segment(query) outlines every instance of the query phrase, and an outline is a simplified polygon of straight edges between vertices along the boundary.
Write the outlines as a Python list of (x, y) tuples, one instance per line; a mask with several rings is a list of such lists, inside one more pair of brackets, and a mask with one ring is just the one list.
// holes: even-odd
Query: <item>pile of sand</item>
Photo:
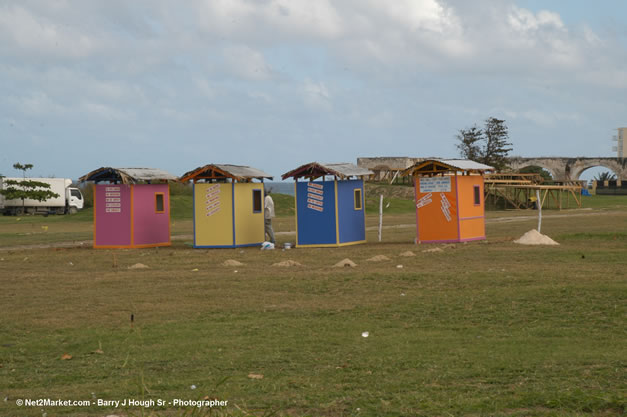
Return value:
[(150, 268), (146, 265), (141, 263), (137, 263), (133, 265), (128, 267), (128, 269), (132, 270), (137, 269), (145, 269)]
[(231, 267), (239, 266), (243, 266), (244, 265), (243, 263), (236, 260), (230, 259), (225, 261), (221, 264), (224, 266)]
[(372, 262), (377, 262), (388, 261), (391, 259), (384, 255), (377, 255), (366, 260)]
[(410, 251), (407, 251), (402, 253), (398, 256), (408, 257), (411, 257), (416, 256), (414, 252)]
[(348, 258), (345, 258), (334, 265), (334, 267), (355, 267), (358, 265)]
[(443, 249), (439, 247), (435, 247), (435, 248), (428, 249), (421, 251), (424, 253), (430, 253), (443, 252)]
[(536, 229), (532, 229), (513, 242), (516, 243), (526, 245), (560, 245), (549, 237), (540, 233)]
[(292, 260), (287, 260), (277, 263), (275, 263), (271, 266), (285, 267), (302, 266), (302, 264)]

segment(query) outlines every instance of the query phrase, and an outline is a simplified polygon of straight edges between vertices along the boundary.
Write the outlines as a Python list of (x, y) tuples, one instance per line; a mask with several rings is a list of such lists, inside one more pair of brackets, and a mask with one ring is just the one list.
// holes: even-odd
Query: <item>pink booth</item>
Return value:
[(169, 182), (178, 178), (162, 170), (147, 168), (119, 168), (103, 167), (89, 173), (79, 179), (82, 182), (90, 181), (94, 182), (93, 196), (94, 214), (93, 248), (140, 248), (170, 245), (170, 207)]

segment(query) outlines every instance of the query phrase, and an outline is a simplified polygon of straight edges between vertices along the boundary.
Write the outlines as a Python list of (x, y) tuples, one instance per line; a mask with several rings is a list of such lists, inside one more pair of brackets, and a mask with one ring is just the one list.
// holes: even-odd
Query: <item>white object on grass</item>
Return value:
[(266, 242), (263, 242), (261, 246), (261, 250), (271, 250), (275, 249), (275, 245), (273, 243), (265, 241)]

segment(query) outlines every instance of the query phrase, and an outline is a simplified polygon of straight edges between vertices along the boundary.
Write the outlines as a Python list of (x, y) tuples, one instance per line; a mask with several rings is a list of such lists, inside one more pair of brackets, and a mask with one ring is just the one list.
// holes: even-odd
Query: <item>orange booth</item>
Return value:
[(419, 162), (404, 171), (402, 176), (410, 176), (414, 177), (417, 233), (416, 243), (432, 243), (463, 242), (485, 239), (484, 192), (484, 185), (483, 174), (487, 171), (494, 171), (492, 167), (469, 160), (437, 160), (432, 159)]

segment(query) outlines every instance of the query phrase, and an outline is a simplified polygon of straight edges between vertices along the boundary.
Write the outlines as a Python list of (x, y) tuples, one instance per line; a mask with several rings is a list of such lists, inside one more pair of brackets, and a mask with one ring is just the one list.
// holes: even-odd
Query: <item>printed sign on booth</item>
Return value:
[(420, 193), (434, 193), (451, 192), (451, 176), (446, 176), (444, 177), (426, 177), (420, 178)]

